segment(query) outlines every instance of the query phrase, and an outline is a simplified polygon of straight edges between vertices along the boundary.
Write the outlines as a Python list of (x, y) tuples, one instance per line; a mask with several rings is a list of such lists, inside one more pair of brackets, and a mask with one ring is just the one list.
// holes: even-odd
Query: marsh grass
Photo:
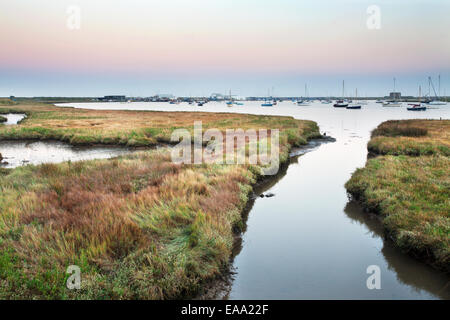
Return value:
[(408, 121), (410, 122), (394, 121), (387, 121), (378, 126), (372, 133), (372, 137), (378, 136), (399, 137), (397, 136), (415, 137), (419, 137), (426, 136), (428, 132), (426, 128), (414, 126), (414, 122)]
[[(253, 186), (259, 178), (260, 167), (256, 165), (222, 165), (216, 164), (178, 165), (171, 162), (170, 152), (166, 149), (135, 153), (110, 160), (97, 160), (25, 166), (0, 172), (0, 298), (19, 299), (166, 299), (193, 297), (205, 282), (219, 275), (229, 262), (236, 230), (243, 225), (241, 214)], [(93, 111), (55, 108), (50, 106), (20, 105), (21, 111), (28, 111), (29, 117), (14, 129), (0, 131), (0, 137), (55, 139), (97, 142), (111, 137), (111, 142), (150, 139), (152, 143), (166, 137), (172, 128), (193, 123), (193, 119), (202, 118), (206, 127), (264, 128), (280, 128), (281, 161), (287, 161), (290, 148), (320, 135), (315, 122), (295, 120), (287, 117), (270, 117), (224, 114), (209, 114)], [(66, 290), (66, 270), (69, 265), (79, 265), (82, 272), (82, 290)]]
[(282, 135), (290, 135), (290, 141), (294, 144), (305, 144), (308, 138), (320, 136), (317, 125), (311, 121), (296, 120), (291, 117), (263, 116), (244, 114), (240, 115), (225, 113), (186, 112), (121, 111), (76, 109), (72, 108), (61, 108), (33, 102), (22, 103), (6, 108), (0, 108), (0, 113), (14, 112), (27, 114), (27, 118), (21, 121), (20, 125), (6, 128), (0, 128), (0, 140), (32, 139), (37, 140), (57, 140), (67, 142), (73, 145), (90, 145), (97, 144), (138, 146), (153, 146), (159, 143), (169, 143), (174, 130), (180, 128), (187, 129), (193, 132), (194, 121), (202, 121), (203, 129), (215, 128), (224, 132), (228, 128), (255, 129), (279, 129)]
[(391, 155), (400, 155), (404, 154), (414, 156), (439, 154), (447, 156), (450, 156), (450, 120), (403, 120), (401, 121), (388, 121), (383, 123), (372, 132), (372, 138), (369, 142), (368, 146), (368, 150), (374, 154)]
[[(379, 214), (387, 232), (398, 247), (407, 252), (446, 272), (450, 272), (450, 177), (449, 173), (450, 161), (448, 152), (449, 138), (449, 121), (425, 120), (409, 120), (405, 121), (384, 123), (379, 126), (369, 144), (369, 149), (375, 145), (377, 151), (383, 150), (382, 154), (398, 154), (397, 156), (387, 155), (374, 158), (368, 160), (365, 167), (357, 170), (346, 184), (347, 191), (361, 201), (366, 209)], [(410, 127), (422, 128), (427, 131), (426, 135), (410, 137), (405, 140), (404, 133), (410, 134)], [(394, 130), (401, 133), (388, 137), (382, 135), (392, 133), (392, 124), (396, 127), (407, 128)], [(421, 132), (414, 128), (413, 132)]]

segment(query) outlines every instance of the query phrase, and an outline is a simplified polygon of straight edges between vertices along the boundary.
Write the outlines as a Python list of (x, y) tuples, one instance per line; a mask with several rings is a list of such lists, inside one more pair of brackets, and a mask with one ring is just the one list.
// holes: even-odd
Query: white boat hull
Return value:
[(383, 107), (401, 107), (401, 103), (383, 103)]
[(448, 103), (441, 101), (433, 101), (429, 102), (429, 105), (445, 105)]

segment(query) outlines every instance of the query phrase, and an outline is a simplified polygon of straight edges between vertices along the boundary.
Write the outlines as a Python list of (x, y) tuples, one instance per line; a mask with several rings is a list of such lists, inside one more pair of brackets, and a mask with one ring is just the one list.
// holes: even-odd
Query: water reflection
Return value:
[(249, 214), (252, 210), (256, 200), (257, 199), (264, 201), (265, 200), (259, 196), (269, 190), (279, 182), (286, 174), (289, 164), (298, 163), (298, 158), (303, 154), (316, 148), (320, 142), (316, 140), (310, 142), (307, 147), (297, 148), (292, 151), (289, 163), (282, 165), (276, 175), (262, 180), (254, 186), (252, 193), (250, 194), (250, 198), (245, 208), (242, 213), (242, 218), (243, 224), (241, 229), (236, 231), (235, 239), (233, 244), (232, 255), (230, 262), (230, 269), (224, 271), (220, 277), (205, 287), (200, 295), (196, 299), (214, 299), (225, 300), (229, 299), (235, 275), (237, 274), (236, 270), (233, 266), (235, 257), (238, 256), (242, 249), (244, 244), (242, 235), (246, 233), (248, 225), (247, 225)]
[(134, 150), (124, 147), (103, 147), (99, 146), (93, 147), (75, 147), (63, 142), (49, 141), (0, 141), (0, 153), (2, 154), (3, 160), (0, 166), (7, 168), (12, 168), (28, 164), (56, 163), (70, 160), (74, 161), (96, 159), (103, 159), (115, 157), (132, 152)]
[[(450, 283), (448, 277), (444, 274), (439, 274), (439, 272), (401, 252), (393, 244), (390, 240), (385, 238), (381, 252), (388, 263), (388, 268), (396, 273), (397, 279), (403, 283), (410, 286), (419, 293), (423, 290), (430, 292), (442, 299), (450, 299)], [(362, 207), (356, 201), (349, 201), (345, 207), (344, 211), (351, 220), (356, 221), (367, 228), (372, 234), (372, 236), (384, 238), (384, 233), (382, 224), (377, 216), (364, 212)]]
[(19, 122), (25, 118), (26, 116), (25, 114), (21, 114), (9, 113), (7, 114), (2, 114), (0, 115), (4, 117), (8, 120), (2, 124), (6, 125), (17, 125), (18, 123)]

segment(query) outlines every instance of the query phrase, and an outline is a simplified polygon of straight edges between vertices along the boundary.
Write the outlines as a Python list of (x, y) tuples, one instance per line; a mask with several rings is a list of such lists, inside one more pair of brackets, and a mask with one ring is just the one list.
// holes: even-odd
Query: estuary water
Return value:
[[(67, 161), (75, 161), (97, 159), (103, 159), (115, 157), (132, 152), (130, 148), (113, 146), (76, 147), (64, 142), (52, 141), (0, 141), (0, 153), (3, 159), (0, 163), (0, 167), (7, 168), (13, 168), (24, 165), (31, 164), (37, 165), (44, 163), (55, 163)], [(16, 114), (10, 113), (2, 115), (8, 119), (3, 125), (10, 126), (16, 125), (27, 116), (24, 114)]]
[[(292, 116), (299, 119), (308, 119), (318, 122), (321, 131), (337, 140), (333, 143), (324, 143), (306, 154), (292, 158), (291, 163), (282, 177), (269, 185), (266, 191), (276, 195), (269, 198), (256, 198), (248, 216), (246, 232), (242, 235), (242, 244), (233, 262), (233, 277), (229, 285), (217, 296), (232, 299), (450, 299), (450, 281), (449, 277), (402, 253), (383, 237), (383, 231), (378, 219), (363, 211), (359, 205), (349, 200), (344, 185), (356, 168), (364, 166), (367, 158), (367, 144), (371, 132), (377, 125), (386, 120), (415, 118), (450, 119), (450, 105), (421, 112), (406, 111), (406, 106), (386, 108), (372, 101), (360, 110), (333, 108), (332, 104), (313, 103), (309, 106), (298, 106), (290, 102), (283, 102), (273, 107), (261, 107), (261, 102), (247, 102), (242, 106), (227, 107), (224, 103), (209, 103), (201, 107), (186, 104), (171, 105), (167, 103), (82, 103), (61, 105), (79, 108), (89, 108), (94, 109), (227, 112)], [(381, 289), (368, 289), (366, 282), (369, 276), (366, 269), (370, 266), (378, 266), (381, 272)]]
[(24, 114), (9, 113), (7, 114), (0, 114), (2, 116), (6, 118), (8, 120), (2, 124), (4, 125), (15, 125), (20, 121), (26, 117), (26, 115)]
[(77, 147), (72, 146), (66, 143), (55, 141), (0, 141), (0, 152), (4, 160), (0, 163), (0, 167), (9, 168), (13, 168), (24, 165), (31, 164), (37, 165), (44, 163), (57, 163), (67, 161), (74, 161), (111, 158), (126, 154), (133, 151), (125, 147), (106, 147), (101, 146)]

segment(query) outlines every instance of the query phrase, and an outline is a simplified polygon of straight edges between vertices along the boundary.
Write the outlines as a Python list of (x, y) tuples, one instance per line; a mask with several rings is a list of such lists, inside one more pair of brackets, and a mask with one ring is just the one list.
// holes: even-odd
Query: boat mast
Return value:
[(441, 84), (441, 78), (439, 73), (438, 78), (438, 91), (439, 101), (440, 99)]
[(344, 93), (345, 89), (344, 91), (345, 85), (345, 80), (343, 80), (342, 83), (342, 98), (344, 101)]

